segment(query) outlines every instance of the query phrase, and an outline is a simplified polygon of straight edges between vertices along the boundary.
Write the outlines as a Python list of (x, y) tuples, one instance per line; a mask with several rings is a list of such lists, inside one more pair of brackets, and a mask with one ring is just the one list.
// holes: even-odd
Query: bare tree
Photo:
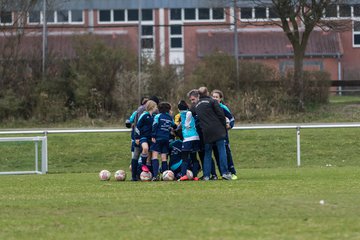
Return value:
[[(271, 0), (271, 8), (281, 21), (273, 21), (270, 23), (281, 27), (289, 40), (292, 46), (294, 54), (294, 74), (293, 78), (295, 86), (298, 90), (299, 110), (304, 109), (303, 101), (304, 92), (303, 85), (303, 64), (306, 48), (312, 31), (317, 27), (318, 27), (325, 31), (333, 30), (338, 31), (344, 30), (348, 25), (343, 22), (326, 20), (324, 18), (325, 11), (331, 6), (342, 3), (342, 0)], [(269, 6), (269, 4), (262, 1), (255, 0), (256, 6)]]
[(1, 62), (0, 71), (0, 87), (2, 87), (6, 82), (11, 80), (11, 76), (14, 75), (13, 71), (14, 63), (18, 58), (20, 50), (19, 46), (23, 35), (24, 35), (24, 29), (27, 19), (27, 15), (29, 11), (39, 0), (0, 0), (0, 58)]
[[(277, 16), (275, 19), (269, 18), (268, 21), (255, 21), (241, 22), (242, 24), (261, 25), (274, 25), (283, 29), (293, 48), (294, 70), (293, 78), (294, 82), (294, 89), (297, 89), (299, 108), (300, 110), (304, 109), (303, 98), (303, 63), (306, 49), (311, 33), (315, 28), (319, 28), (325, 31), (343, 31), (349, 29), (350, 23), (351, 20), (332, 20), (331, 18), (325, 19), (324, 15), (328, 10), (336, 11), (336, 4), (346, 4), (346, 0), (251, 0), (246, 1), (249, 5), (265, 9), (268, 8), (273, 15)], [(233, 0), (222, 0), (213, 2), (217, 6), (223, 4), (223, 6), (244, 6), (245, 1)], [(239, 21), (235, 16), (230, 16)]]

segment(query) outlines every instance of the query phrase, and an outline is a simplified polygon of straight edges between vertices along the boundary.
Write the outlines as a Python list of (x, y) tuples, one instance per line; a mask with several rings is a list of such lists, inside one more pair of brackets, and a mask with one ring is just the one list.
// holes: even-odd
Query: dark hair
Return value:
[(154, 101), (158, 106), (159, 103), (160, 102), (158, 97), (156, 96), (152, 96), (148, 99)]
[(181, 111), (186, 110), (190, 109), (189, 108), (186, 102), (184, 101), (186, 100), (180, 100), (178, 104), (178, 109)]
[(215, 89), (210, 93), (212, 94), (217, 93), (218, 94), (220, 98), (224, 98), (224, 95), (222, 91), (217, 89)]
[(146, 104), (146, 102), (150, 99), (147, 97), (143, 96), (140, 101), (140, 105), (142, 105)]
[(168, 113), (171, 109), (171, 105), (167, 102), (162, 102), (158, 104), (158, 107), (159, 113)]

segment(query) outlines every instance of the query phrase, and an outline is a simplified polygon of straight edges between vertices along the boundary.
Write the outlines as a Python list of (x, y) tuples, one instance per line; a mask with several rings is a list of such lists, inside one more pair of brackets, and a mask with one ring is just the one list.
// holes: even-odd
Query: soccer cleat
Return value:
[(206, 176), (201, 179), (204, 181), (209, 181), (210, 179), (210, 178)]
[(218, 180), (218, 177), (216, 175), (212, 175), (210, 179), (211, 180)]
[(232, 176), (229, 172), (228, 174), (224, 174), (222, 175), (222, 179), (227, 180), (232, 180)]
[(190, 179), (186, 176), (188, 175), (183, 175), (185, 176), (180, 177), (179, 181), (186, 181)]
[(195, 181), (199, 181), (199, 178), (198, 177), (194, 177), (193, 180)]
[(152, 177), (151, 181), (159, 181), (159, 178), (157, 177)]
[(141, 167), (142, 171), (147, 172), (149, 172), (149, 168), (145, 165), (144, 165)]
[(233, 180), (237, 180), (239, 178), (234, 174), (233, 173), (231, 179)]

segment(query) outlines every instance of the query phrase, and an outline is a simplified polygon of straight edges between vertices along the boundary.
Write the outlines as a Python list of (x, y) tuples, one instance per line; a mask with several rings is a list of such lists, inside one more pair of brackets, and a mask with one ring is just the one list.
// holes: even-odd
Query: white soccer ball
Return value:
[(117, 170), (114, 175), (115, 180), (118, 181), (125, 181), (126, 177), (126, 172), (123, 170)]
[(162, 175), (162, 179), (165, 181), (173, 181), (175, 176), (174, 177), (174, 173), (170, 170), (165, 170), (167, 171), (164, 171)]
[(111, 176), (111, 175), (110, 171), (106, 170), (101, 170), (99, 174), (99, 176), (100, 180), (105, 181), (106, 181), (110, 180)]
[(152, 174), (153, 173), (149, 172), (142, 171), (140, 175), (140, 180), (143, 181), (150, 181), (152, 178)]
[(192, 180), (193, 178), (193, 172), (191, 170), (187, 170), (186, 174), (189, 180)]

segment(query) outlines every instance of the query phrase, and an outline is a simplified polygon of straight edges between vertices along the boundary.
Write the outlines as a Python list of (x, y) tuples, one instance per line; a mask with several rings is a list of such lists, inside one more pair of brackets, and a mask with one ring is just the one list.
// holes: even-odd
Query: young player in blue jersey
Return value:
[(197, 175), (200, 166), (198, 161), (196, 157), (196, 153), (200, 150), (200, 139), (198, 134), (196, 130), (195, 120), (187, 104), (184, 100), (181, 100), (178, 105), (178, 108), (180, 112), (181, 124), (183, 138), (182, 151), (182, 156), (181, 175), (182, 177), (178, 180), (182, 181), (189, 180), (186, 174), (189, 165), (193, 165), (193, 174), (194, 180), (198, 180)]
[(181, 156), (182, 152), (181, 150), (183, 141), (178, 139), (173, 141), (169, 143), (170, 152), (169, 169), (173, 172), (176, 179), (179, 179), (181, 176), (181, 170), (182, 160)]
[(157, 105), (154, 101), (150, 100), (146, 103), (146, 111), (140, 116), (135, 129), (135, 136), (134, 134), (136, 144), (141, 146), (142, 150), (141, 155), (141, 170), (144, 171), (149, 171), (149, 167), (146, 165), (147, 159), (149, 155), (149, 149), (151, 145), (152, 124), (154, 119), (153, 114), (157, 109)]
[(131, 161), (132, 181), (137, 181), (140, 174), (140, 170), (138, 166), (138, 162), (140, 157), (141, 149), (140, 145), (135, 144), (135, 129), (139, 116), (144, 112), (145, 108), (145, 104), (147, 103), (148, 99), (147, 97), (142, 97), (140, 101), (140, 105), (137, 110), (134, 111), (130, 117), (125, 123), (127, 128), (132, 128), (131, 135)]
[(159, 152), (161, 155), (161, 160), (162, 162), (161, 167), (162, 171), (168, 170), (167, 157), (169, 150), (169, 141), (172, 128), (173, 130), (176, 126), (171, 115), (170, 116), (171, 105), (165, 102), (161, 102), (158, 106), (159, 113), (154, 118), (151, 137), (152, 137), (152, 144), (150, 148), (152, 155), (153, 181), (159, 180), (158, 174), (159, 172), (159, 163), (158, 158)]
[[(230, 110), (223, 102), (223, 98), (224, 96), (222, 91), (216, 89), (214, 90), (213, 90), (211, 94), (213, 99), (217, 101), (222, 109), (223, 109), (225, 116), (227, 120), (227, 128), (225, 142), (226, 153), (227, 155), (228, 168), (232, 175), (232, 180), (236, 180), (237, 179), (236, 170), (234, 166), (232, 155), (230, 147), (228, 132), (229, 129), (233, 128), (235, 121), (235, 120)], [(218, 157), (217, 149), (214, 149), (214, 153), (217, 163), (219, 162), (219, 155)]]

